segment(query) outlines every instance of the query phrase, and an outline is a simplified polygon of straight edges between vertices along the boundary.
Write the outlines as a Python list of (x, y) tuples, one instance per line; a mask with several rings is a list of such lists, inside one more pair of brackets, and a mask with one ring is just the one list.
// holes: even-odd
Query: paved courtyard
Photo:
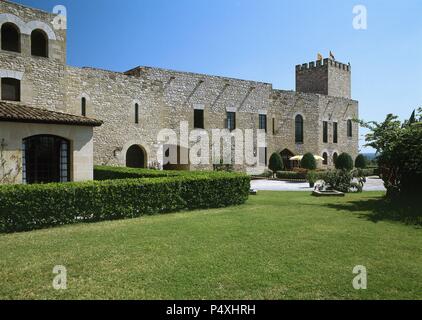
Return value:
[[(262, 191), (311, 191), (314, 189), (309, 187), (309, 183), (301, 183), (285, 181), (263, 180), (251, 180), (251, 188), (255, 190)], [(382, 180), (378, 178), (367, 178), (367, 181), (364, 187), (364, 191), (385, 191), (384, 185)]]

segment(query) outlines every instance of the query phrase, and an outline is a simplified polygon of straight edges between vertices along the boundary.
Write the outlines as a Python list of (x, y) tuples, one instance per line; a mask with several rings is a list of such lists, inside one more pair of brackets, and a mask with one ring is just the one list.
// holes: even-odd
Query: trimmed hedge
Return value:
[(303, 157), (301, 161), (301, 168), (307, 169), (310, 170), (315, 170), (317, 167), (316, 161), (314, 155), (311, 153), (306, 153)]
[[(146, 169), (130, 168), (122, 167), (100, 166), (94, 166), (94, 180), (103, 180), (126, 179), (151, 178), (170, 177), (182, 175), (183, 171), (165, 171)], [(193, 172), (186, 172), (191, 174)]]
[(361, 169), (365, 169), (367, 165), (367, 163), (366, 159), (363, 154), (360, 154), (356, 157), (355, 162), (355, 168)]
[(308, 174), (305, 172), (301, 173), (303, 172), (287, 171), (278, 171), (276, 174), (276, 175), (278, 179), (291, 180), (306, 180), (306, 176)]
[[(132, 179), (124, 179), (75, 183), (24, 185), (8, 185), (0, 186), (0, 232), (14, 232), (25, 231), (80, 222), (91, 222), (107, 220), (131, 218), (147, 215), (195, 209), (215, 208), (243, 204), (248, 198), (250, 187), (250, 178), (243, 174), (218, 172), (218, 173), (187, 174), (171, 177)], [(136, 173), (123, 170), (127, 175)], [(105, 171), (101, 171), (102, 177), (107, 175)], [(151, 174), (145, 171), (139, 174)]]
[(343, 153), (338, 156), (338, 157), (335, 164), (335, 168), (341, 170), (351, 171), (353, 169), (354, 165), (353, 160), (349, 154), (347, 153)]

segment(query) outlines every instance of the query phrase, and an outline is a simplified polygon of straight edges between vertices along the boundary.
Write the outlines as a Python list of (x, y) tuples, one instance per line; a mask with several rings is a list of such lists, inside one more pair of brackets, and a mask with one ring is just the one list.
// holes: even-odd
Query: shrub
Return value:
[(361, 154), (360, 154), (356, 157), (355, 162), (355, 167), (361, 169), (365, 169), (367, 164), (366, 162), (366, 158)]
[(319, 179), (319, 175), (316, 171), (312, 170), (308, 172), (306, 177), (307, 181), (311, 184), (313, 184)]
[(306, 153), (303, 157), (301, 161), (301, 167), (305, 169), (311, 170), (315, 170), (317, 165), (316, 166), (316, 161), (314, 155), (311, 153)]
[(336, 169), (343, 170), (351, 171), (353, 168), (353, 161), (351, 157), (348, 153), (343, 153), (339, 155), (335, 164)]
[(284, 167), (283, 161), (279, 153), (273, 153), (270, 158), (269, 161), (269, 169), (274, 172), (281, 171), (285, 168)]
[(349, 192), (353, 185), (352, 184), (353, 175), (350, 171), (342, 170), (330, 170), (325, 173), (323, 179), (325, 183), (332, 187), (335, 190), (347, 193)]
[(154, 214), (196, 209), (214, 208), (242, 204), (248, 199), (250, 185), (250, 178), (244, 174), (216, 172), (198, 174), (182, 174), (178, 176), (135, 179), (124, 179), (75, 183), (24, 185), (5, 185), (0, 187), (0, 232), (14, 232), (25, 231), (59, 225), (81, 222), (89, 222), (138, 217), (143, 215)]
[(377, 170), (374, 168), (368, 168), (366, 169), (356, 169), (352, 171), (354, 177), (359, 177), (364, 176), (362, 177), (376, 176), (378, 170)]
[(302, 173), (291, 171), (278, 171), (276, 174), (276, 175), (278, 179), (291, 180), (305, 180), (306, 178), (306, 173)]
[(183, 174), (182, 171), (164, 171), (145, 169), (133, 168), (121, 167), (99, 166), (94, 166), (94, 180), (104, 180), (125, 179), (148, 178), (153, 178), (166, 177), (177, 176)]

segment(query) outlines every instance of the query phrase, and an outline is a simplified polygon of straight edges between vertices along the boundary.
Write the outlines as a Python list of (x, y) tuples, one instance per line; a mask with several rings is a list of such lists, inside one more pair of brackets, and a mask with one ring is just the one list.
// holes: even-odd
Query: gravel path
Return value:
[[(314, 189), (309, 187), (309, 183), (301, 183), (284, 181), (264, 180), (251, 180), (251, 188), (255, 190), (262, 191), (306, 191), (310, 192)], [(378, 178), (367, 178), (367, 181), (364, 187), (364, 191), (385, 191), (384, 185), (382, 180)]]

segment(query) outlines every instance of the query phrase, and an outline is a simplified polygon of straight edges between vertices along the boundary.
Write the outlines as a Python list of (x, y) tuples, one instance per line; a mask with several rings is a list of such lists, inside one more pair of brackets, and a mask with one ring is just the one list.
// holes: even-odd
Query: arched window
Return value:
[(328, 155), (325, 151), (322, 156), (323, 158), (323, 165), (328, 165)]
[(352, 120), (347, 120), (347, 135), (348, 137), (352, 137), (353, 135)]
[(29, 137), (23, 140), (23, 163), (22, 168), (23, 178), (23, 182), (31, 184), (36, 183), (65, 182), (70, 181), (70, 167), (71, 169), (70, 145), (69, 141), (61, 137), (50, 135), (39, 135)]
[(12, 78), (2, 78), (1, 81), (1, 98), (2, 100), (15, 101), (19, 101), (21, 100), (20, 93), (20, 80)]
[(37, 29), (31, 32), (31, 54), (34, 56), (44, 57), (48, 57), (48, 38), (44, 31)]
[(81, 114), (82, 116), (86, 116), (86, 99), (87, 98), (83, 97), (81, 99)]
[(138, 124), (139, 122), (139, 104), (137, 103), (135, 103), (135, 124)]
[(338, 155), (339, 154), (335, 153), (333, 155), (333, 163), (335, 166), (338, 156)]
[(303, 143), (304, 140), (303, 135), (303, 118), (301, 115), (297, 115), (295, 119), (295, 142), (298, 143)]
[(8, 51), (19, 52), (21, 51), (20, 40), (20, 32), (19, 28), (15, 25), (11, 23), (4, 23), (1, 28), (1, 49), (4, 50)]

